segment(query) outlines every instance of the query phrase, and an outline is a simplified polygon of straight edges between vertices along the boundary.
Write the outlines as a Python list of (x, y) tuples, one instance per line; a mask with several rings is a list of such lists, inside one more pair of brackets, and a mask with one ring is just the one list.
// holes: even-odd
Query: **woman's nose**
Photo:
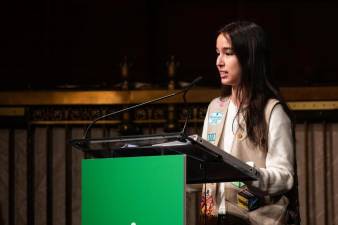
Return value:
[(218, 56), (216, 60), (216, 66), (223, 66), (224, 65), (224, 61), (222, 57), (220, 56)]

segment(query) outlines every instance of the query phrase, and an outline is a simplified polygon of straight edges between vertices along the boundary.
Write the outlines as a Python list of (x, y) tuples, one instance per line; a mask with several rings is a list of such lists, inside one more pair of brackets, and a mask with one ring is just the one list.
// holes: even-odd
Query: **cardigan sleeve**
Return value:
[(294, 180), (294, 151), (291, 122), (280, 103), (274, 107), (274, 108), (271, 114), (268, 130), (268, 150), (266, 160), (266, 168), (257, 168), (260, 175), (258, 180), (250, 183), (249, 188), (264, 194), (276, 195), (284, 193), (292, 188)]

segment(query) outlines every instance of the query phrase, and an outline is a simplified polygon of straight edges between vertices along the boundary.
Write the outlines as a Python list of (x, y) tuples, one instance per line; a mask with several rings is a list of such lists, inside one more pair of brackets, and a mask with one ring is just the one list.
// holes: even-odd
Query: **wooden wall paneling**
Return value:
[(53, 159), (52, 163), (53, 167), (52, 177), (53, 181), (53, 199), (52, 203), (53, 205), (53, 224), (66, 225), (66, 218), (67, 220), (66, 213), (66, 189), (65, 185), (66, 181), (66, 157), (65, 138), (66, 132), (64, 127), (55, 126), (51, 126), (52, 132), (53, 132), (51, 145), (52, 147)]
[(50, 183), (48, 186), (49, 172), (47, 160), (48, 151), (47, 144), (47, 127), (35, 127), (34, 138), (34, 143), (35, 165), (35, 180), (34, 178), (35, 183), (34, 187), (35, 193), (35, 202), (34, 206), (35, 210), (35, 225), (47, 225), (51, 224), (50, 220), (47, 215), (52, 216), (48, 213), (51, 208), (51, 203), (47, 204), (48, 200), (50, 202), (49, 195), (47, 196), (48, 191), (50, 191)]
[(27, 158), (27, 130), (23, 129), (15, 129), (15, 155), (16, 153), (15, 160), (15, 190), (15, 225), (24, 225), (28, 224), (27, 215), (28, 193), (27, 192), (28, 187), (27, 186), (27, 165), (28, 167)]
[(100, 127), (95, 127), (91, 129), (91, 133), (90, 137), (93, 138), (103, 138), (103, 129)]
[(306, 150), (305, 152), (305, 148), (307, 141), (307, 137), (306, 133), (307, 127), (307, 123), (303, 123), (305, 124), (298, 124), (295, 126), (296, 144), (296, 151), (297, 167), (298, 179), (298, 183), (300, 210), (300, 215), (302, 219), (303, 224), (307, 224), (308, 219), (307, 216), (308, 209), (306, 206), (308, 203), (308, 199), (309, 189), (307, 183), (308, 185), (308, 155)]
[(313, 157), (314, 159), (313, 152), (314, 154), (313, 147), (313, 135), (312, 124), (307, 124), (306, 137), (306, 146), (305, 150), (307, 153), (307, 159), (306, 163), (308, 164), (307, 167), (307, 174), (308, 172), (307, 180), (307, 184), (308, 190), (307, 201), (306, 206), (307, 204), (307, 218), (308, 216), (307, 223), (310, 225), (315, 225), (316, 223), (315, 218), (316, 220), (316, 216), (315, 193), (315, 186), (314, 161)]
[(26, 148), (27, 166), (27, 224), (30, 225), (35, 225), (35, 209), (34, 205), (35, 201), (35, 190), (34, 186), (35, 182), (35, 165), (34, 138), (34, 134), (35, 130), (34, 126), (29, 125), (26, 132), (27, 132)]
[(332, 152), (332, 165), (333, 173), (332, 171), (333, 179), (332, 184), (333, 190), (333, 194), (331, 197), (332, 201), (333, 201), (332, 205), (333, 217), (333, 225), (338, 225), (338, 189), (337, 191), (338, 183), (338, 135), (338, 123), (334, 123), (336, 124), (332, 124), (331, 142)]
[(8, 171), (9, 181), (9, 190), (8, 194), (9, 198), (9, 208), (8, 206), (9, 214), (9, 218), (8, 216), (9, 221), (9, 225), (13, 225), (16, 224), (16, 204), (15, 200), (16, 196), (16, 168), (15, 163), (16, 165), (15, 158), (16, 160), (15, 140), (15, 130), (13, 129), (9, 129), (9, 138), (8, 142), (9, 146), (8, 145), (9, 153), (9, 159), (8, 157), (9, 163)]
[(334, 219), (334, 185), (333, 187), (334, 179), (334, 165), (333, 167), (334, 158), (332, 142), (333, 130), (334, 124), (326, 123), (325, 124), (325, 129), (323, 135), (323, 137), (325, 141), (325, 146), (326, 152), (325, 159), (326, 163), (325, 172), (327, 182), (326, 189), (326, 208), (327, 212), (325, 215), (326, 221), (327, 219), (327, 224), (333, 225), (335, 224)]
[(65, 129), (65, 138), (63, 141), (64, 147), (66, 152), (65, 155), (65, 191), (66, 197), (65, 202), (66, 206), (65, 210), (66, 218), (66, 225), (72, 225), (72, 215), (73, 201), (72, 197), (73, 191), (73, 156), (72, 147), (69, 143), (72, 137), (72, 129), (71, 127), (67, 125), (64, 129)]
[(324, 222), (325, 225), (332, 223), (328, 223), (328, 222), (330, 218), (328, 218), (330, 213), (328, 207), (329, 203), (329, 197), (331, 193), (329, 191), (330, 183), (331, 181), (329, 175), (330, 177), (330, 168), (328, 168), (328, 166), (330, 163), (327, 159), (329, 152), (327, 144), (327, 125), (325, 121), (323, 121), (322, 124), (322, 137), (323, 143), (322, 141), (323, 160), (322, 159), (323, 167), (323, 179), (324, 197), (323, 195), (324, 202), (324, 206), (323, 208), (324, 214), (323, 218)]
[(13, 190), (13, 186), (14, 182), (12, 181), (13, 177), (10, 173), (14, 173), (15, 169), (12, 169), (14, 164), (9, 162), (13, 161), (14, 157), (13, 155), (14, 151), (12, 151), (10, 141), (10, 137), (11, 135), (9, 129), (0, 129), (0, 193), (2, 193), (0, 196), (0, 224), (7, 224), (12, 225), (14, 222), (9, 223), (9, 218), (12, 217), (14, 218), (11, 211), (13, 200), (11, 196), (14, 194)]
[[(81, 160), (84, 159), (84, 154), (80, 151), (74, 148), (71, 148), (72, 154), (72, 224), (75, 225), (81, 225)], [(73, 127), (71, 130), (71, 134), (72, 138), (81, 138), (83, 134), (83, 129), (78, 127)]]
[(47, 185), (46, 190), (47, 210), (47, 225), (53, 225), (54, 213), (54, 206), (53, 202), (54, 198), (53, 194), (54, 190), (54, 185), (53, 174), (54, 168), (53, 164), (54, 160), (53, 151), (53, 131), (51, 126), (47, 126), (46, 131), (46, 147), (45, 145), (46, 151), (46, 165), (47, 171), (46, 169)]
[(315, 197), (316, 212), (316, 224), (323, 224), (328, 225), (326, 216), (327, 210), (327, 201), (325, 197), (327, 189), (326, 190), (328, 180), (327, 179), (327, 172), (325, 167), (326, 163), (326, 156), (325, 154), (327, 150), (323, 148), (326, 147), (326, 143), (324, 143), (325, 139), (325, 127), (323, 122), (314, 124), (313, 129), (313, 140), (314, 138), (313, 146), (314, 152), (315, 184), (316, 189), (314, 193)]

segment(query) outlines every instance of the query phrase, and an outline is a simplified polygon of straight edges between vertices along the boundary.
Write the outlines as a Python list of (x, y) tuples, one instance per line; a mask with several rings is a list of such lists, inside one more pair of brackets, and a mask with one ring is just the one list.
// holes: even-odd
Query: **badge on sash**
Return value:
[(242, 187), (246, 186), (245, 183), (239, 181), (230, 182), (233, 183), (231, 184), (238, 188), (242, 188)]
[(216, 138), (216, 133), (208, 133), (207, 136), (207, 141), (211, 142), (215, 142)]
[(253, 194), (246, 189), (244, 189), (239, 192), (238, 191), (237, 198), (237, 205), (240, 207), (245, 209), (249, 211), (256, 209), (260, 206), (260, 202), (258, 197)]
[(210, 125), (216, 125), (220, 124), (220, 121), (221, 123), (223, 117), (223, 113), (219, 112), (214, 112), (209, 116), (209, 120), (208, 121)]
[(225, 99), (221, 98), (220, 100), (219, 98), (219, 107), (224, 107), (225, 105)]

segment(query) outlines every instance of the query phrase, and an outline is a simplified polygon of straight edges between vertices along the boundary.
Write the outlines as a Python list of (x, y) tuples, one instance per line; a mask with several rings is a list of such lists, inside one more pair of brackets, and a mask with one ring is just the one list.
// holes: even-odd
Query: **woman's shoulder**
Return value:
[(280, 105), (280, 101), (278, 99), (274, 98), (270, 98), (270, 100), (269, 98), (265, 106), (265, 114), (267, 115), (271, 114), (274, 109), (275, 107), (276, 109), (276, 106)]
[(278, 99), (274, 98), (270, 98), (270, 100), (269, 98), (266, 104), (266, 107), (275, 107), (276, 105), (280, 104), (280, 101)]
[(267, 117), (269, 113), (270, 115), (270, 120), (280, 122), (290, 122), (290, 119), (283, 106), (279, 100), (275, 99), (270, 99), (267, 104), (265, 111)]
[(228, 96), (224, 97), (221, 96), (217, 97), (212, 100), (211, 101), (209, 105), (210, 106), (212, 106), (216, 104), (218, 105), (226, 102), (229, 101), (229, 97)]

